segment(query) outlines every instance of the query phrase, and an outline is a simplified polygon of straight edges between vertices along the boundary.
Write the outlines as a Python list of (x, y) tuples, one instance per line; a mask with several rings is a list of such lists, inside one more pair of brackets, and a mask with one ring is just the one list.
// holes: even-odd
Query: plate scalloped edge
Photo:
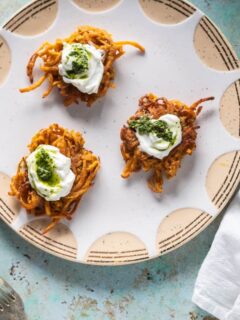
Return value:
[[(184, 29), (184, 23), (191, 25), (191, 21), (195, 20), (192, 45), (196, 54), (196, 60), (202, 61), (202, 67), (211, 72), (228, 77), (222, 88), (226, 92), (217, 101), (220, 106), (219, 122), (223, 124), (223, 134), (231, 146), (222, 150), (218, 157), (214, 156), (211, 160), (207, 175), (203, 179), (206, 184), (206, 193), (204, 197), (210, 202), (206, 206), (207, 210), (189, 206), (174, 210), (166, 215), (156, 227), (156, 233), (151, 235), (151, 244), (135, 232), (130, 232), (126, 230), (103, 233), (96, 237), (94, 241), (82, 247), (76, 236), (75, 232), (71, 229), (71, 224), (61, 223), (47, 235), (43, 236), (41, 232), (46, 223), (46, 219), (31, 219), (24, 225), (19, 222), (26, 222), (26, 214), (23, 220), (19, 216), (24, 215), (18, 204), (7, 195), (9, 183), (9, 176), (5, 173), (0, 174), (1, 193), (0, 198), (0, 217), (25, 239), (45, 251), (68, 260), (99, 265), (118, 265), (138, 262), (159, 256), (184, 244), (201, 232), (227, 205), (238, 187), (240, 180), (240, 154), (237, 150), (240, 127), (240, 88), (239, 73), (235, 72), (239, 67), (239, 63), (233, 50), (224, 37), (210, 20), (201, 14), (196, 16), (201, 12), (183, 0), (172, 1), (166, 0), (159, 2), (155, 0), (148, 1), (148, 7), (144, 7), (141, 0), (136, 14), (140, 15), (141, 9), (149, 17), (148, 24), (153, 18), (156, 29), (158, 25), (156, 19), (160, 22), (159, 28), (166, 26), (170, 28), (178, 26)], [(67, 6), (70, 11), (73, 4), (54, 0), (45, 1), (37, 0), (20, 11), (6, 24), (2, 32), (3, 40), (0, 44), (0, 56), (4, 58), (7, 67), (0, 71), (0, 78), (3, 87), (7, 84), (8, 80), (7, 74), (10, 69), (12, 39), (23, 40), (37, 34), (41, 37), (59, 17), (59, 11)], [(116, 6), (113, 11), (126, 9), (126, 0)], [(165, 10), (160, 10), (153, 16), (151, 12), (156, 12), (156, 5)], [(111, 10), (107, 10), (106, 14), (111, 15)], [(131, 6), (136, 5), (136, 1), (132, 1)], [(238, 119), (234, 116), (238, 111)], [(192, 37), (191, 30), (188, 37)], [(229, 86), (227, 90), (226, 82)]]

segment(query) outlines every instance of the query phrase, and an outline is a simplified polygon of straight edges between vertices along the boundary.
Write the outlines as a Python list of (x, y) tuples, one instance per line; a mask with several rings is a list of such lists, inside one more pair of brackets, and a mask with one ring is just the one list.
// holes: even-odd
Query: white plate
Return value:
[[(205, 228), (227, 204), (238, 186), (240, 173), (239, 135), (239, 103), (237, 98), (240, 74), (234, 53), (226, 41), (208, 18), (204, 17), (203, 13), (181, 0), (147, 1), (113, 1), (114, 6), (107, 10), (95, 13), (82, 9), (76, 4), (82, 1), (34, 1), (6, 24), (0, 33), (4, 41), (0, 49), (3, 68), (1, 72), (2, 84), (0, 88), (1, 101), (0, 116), (1, 184), (0, 215), (17, 233), (44, 250), (70, 260), (88, 263), (113, 265), (130, 263), (156, 257), (185, 243)], [(45, 218), (37, 219), (28, 215), (7, 194), (9, 187), (9, 177), (15, 174), (17, 163), (27, 152), (27, 145), (38, 130), (48, 127), (51, 123), (57, 123), (64, 127), (82, 132), (86, 140), (86, 147), (101, 157), (101, 167), (94, 186), (83, 199), (71, 222), (64, 221), (44, 237), (40, 232), (47, 222)], [(80, 25), (86, 24), (102, 28), (113, 34), (114, 40), (135, 40), (146, 48), (146, 55), (139, 54), (135, 48), (126, 47), (126, 54), (116, 62), (116, 89), (110, 89), (107, 96), (88, 108), (82, 104), (65, 108), (57, 91), (45, 99), (41, 98), (44, 86), (30, 93), (22, 94), (17, 89), (29, 85), (25, 70), (27, 62), (32, 53), (45, 41), (68, 36)], [(198, 121), (200, 128), (197, 141), (197, 149), (193, 156), (185, 158), (176, 178), (165, 182), (163, 195), (157, 196), (146, 187), (146, 174), (137, 173), (127, 181), (120, 177), (124, 164), (120, 151), (120, 129), (137, 107), (139, 97), (151, 91), (159, 96), (177, 99), (190, 104), (202, 97), (215, 96), (215, 101), (206, 103)], [(12, 63), (7, 63), (10, 55)], [(40, 75), (37, 71), (36, 78)]]

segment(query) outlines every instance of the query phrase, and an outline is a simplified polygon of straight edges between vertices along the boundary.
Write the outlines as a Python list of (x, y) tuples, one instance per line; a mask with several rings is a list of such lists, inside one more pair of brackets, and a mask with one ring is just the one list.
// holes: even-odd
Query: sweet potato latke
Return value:
[(100, 166), (99, 159), (90, 151), (84, 149), (84, 140), (81, 134), (77, 132), (67, 130), (54, 123), (49, 128), (41, 130), (34, 136), (28, 148), (31, 153), (40, 145), (45, 144), (54, 146), (58, 148), (60, 152), (71, 159), (71, 169), (75, 175), (75, 180), (71, 192), (66, 196), (57, 201), (47, 201), (42, 197), (38, 195), (36, 191), (32, 188), (28, 178), (28, 173), (26, 161), (27, 157), (23, 157), (19, 163), (16, 175), (12, 178), (10, 187), (11, 189), (10, 195), (17, 197), (21, 204), (26, 209), (28, 213), (38, 216), (42, 215), (46, 215), (50, 217), (52, 221), (44, 232), (46, 232), (53, 228), (57, 222), (64, 218), (69, 219), (70, 220), (82, 197), (88, 190), (91, 186)]
[[(154, 192), (161, 193), (163, 190), (163, 174), (165, 174), (168, 179), (174, 177), (181, 165), (181, 161), (184, 156), (192, 154), (196, 147), (197, 129), (200, 127), (196, 125), (196, 119), (202, 108), (200, 105), (203, 102), (215, 99), (212, 97), (201, 99), (190, 106), (190, 107), (179, 101), (175, 100), (168, 100), (165, 98), (158, 98), (152, 94), (148, 94), (139, 99), (139, 107), (135, 114), (129, 118), (128, 125), (123, 127), (121, 130), (121, 138), (122, 142), (121, 147), (121, 152), (126, 164), (122, 174), (122, 178), (128, 178), (132, 173), (142, 169), (145, 171), (152, 171), (152, 176), (149, 178), (148, 183), (149, 188)], [(142, 116), (148, 116), (154, 119), (156, 119), (165, 114), (173, 114), (179, 117), (182, 129), (182, 142), (171, 151), (168, 156), (167, 156), (161, 160), (142, 152), (139, 147), (139, 142), (135, 133), (135, 130), (128, 126), (130, 121), (138, 119)]]
[[(79, 100), (86, 102), (89, 107), (100, 97), (104, 96), (109, 88), (114, 86), (113, 79), (114, 81), (114, 70), (113, 65), (114, 61), (124, 54), (123, 45), (131, 45), (137, 48), (142, 52), (144, 52), (144, 48), (136, 42), (130, 41), (126, 41), (114, 42), (111, 35), (104, 30), (89, 26), (80, 26), (70, 37), (63, 39), (57, 39), (55, 43), (53, 44), (46, 42), (31, 56), (27, 66), (27, 74), (32, 85), (26, 88), (20, 89), (20, 92), (28, 92), (33, 90), (42, 85), (45, 80), (48, 80), (49, 84), (47, 91), (43, 93), (43, 98), (48, 96), (54, 87), (57, 87), (64, 99), (65, 106), (68, 106), (74, 103), (78, 103)], [(104, 58), (103, 62), (104, 68), (104, 74), (97, 93), (89, 94), (80, 92), (78, 89), (71, 84), (65, 83), (59, 73), (58, 66), (61, 60), (62, 52), (64, 43), (73, 44), (71, 43), (91, 44), (97, 49), (104, 50)], [(33, 69), (38, 58), (42, 59), (43, 63), (40, 67), (44, 74), (38, 81), (33, 83)]]

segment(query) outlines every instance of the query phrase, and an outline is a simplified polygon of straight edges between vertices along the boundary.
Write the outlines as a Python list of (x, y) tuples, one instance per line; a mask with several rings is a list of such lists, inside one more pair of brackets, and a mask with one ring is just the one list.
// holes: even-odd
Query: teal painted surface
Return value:
[[(194, 283), (201, 264), (210, 247), (212, 240), (220, 222), (220, 217), (214, 223), (195, 239), (183, 247), (169, 254), (154, 260), (135, 265), (122, 267), (94, 267), (67, 262), (44, 253), (23, 240), (7, 227), (4, 223), (0, 221), (0, 275), (8, 281), (19, 293), (23, 299), (29, 320), (77, 320), (81, 319), (100, 320), (194, 320), (207, 319), (207, 314), (199, 309), (191, 303), (191, 299)], [(240, 0), (192, 0), (192, 2), (209, 15), (212, 20), (217, 24), (233, 45), (240, 57), (239, 19), (240, 5)], [(29, 1), (23, 0), (0, 0), (0, 23), (4, 22), (18, 9)]]

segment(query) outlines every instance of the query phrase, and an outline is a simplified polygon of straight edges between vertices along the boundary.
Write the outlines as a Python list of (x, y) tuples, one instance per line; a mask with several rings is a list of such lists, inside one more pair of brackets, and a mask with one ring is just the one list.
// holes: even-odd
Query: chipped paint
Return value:
[(1, 242), (0, 253), (0, 273), (19, 293), (24, 301), (27, 314), (31, 320), (38, 320), (41, 313), (41, 320), (55, 320), (57, 314), (61, 320), (97, 319), (102, 320), (130, 320), (134, 319), (141, 320), (190, 320), (189, 312), (193, 312), (198, 316), (197, 320), (202, 320), (206, 314), (195, 307), (191, 302), (191, 295), (195, 278), (200, 265), (209, 247), (217, 225), (212, 225), (197, 238), (182, 248), (161, 258), (140, 264), (123, 267), (98, 267), (74, 264), (49, 255), (35, 248), (21, 239), (0, 221), (0, 238)]

